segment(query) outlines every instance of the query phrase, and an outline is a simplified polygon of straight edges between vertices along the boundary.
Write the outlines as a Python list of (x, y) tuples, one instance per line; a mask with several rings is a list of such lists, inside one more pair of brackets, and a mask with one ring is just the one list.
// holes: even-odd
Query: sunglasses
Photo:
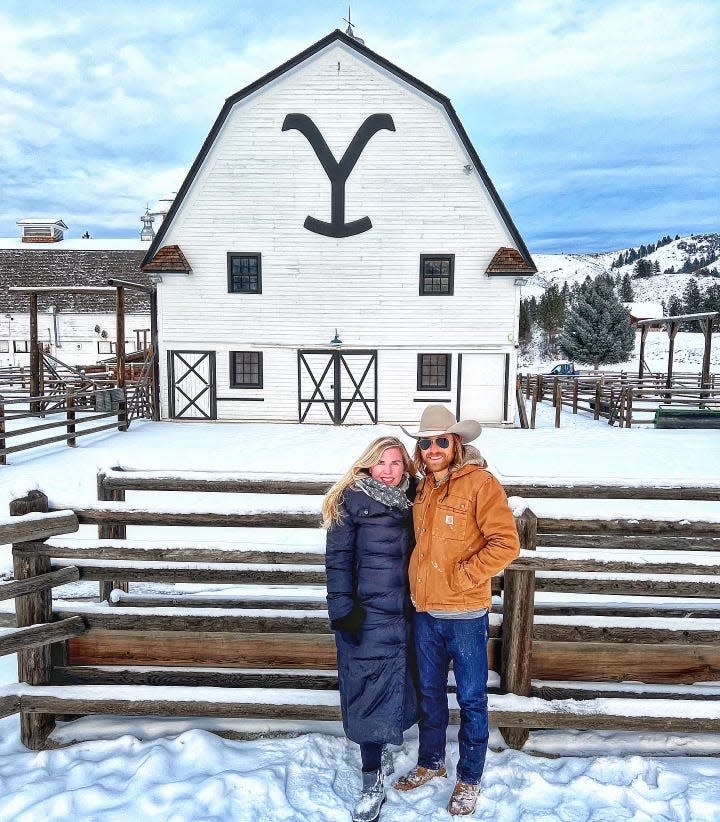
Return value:
[(438, 436), (440, 437), (426, 438), (420, 438), (418, 441), (419, 448), (424, 451), (429, 449), (434, 441), (440, 449), (445, 449), (449, 447), (450, 442), (450, 438), (446, 436)]

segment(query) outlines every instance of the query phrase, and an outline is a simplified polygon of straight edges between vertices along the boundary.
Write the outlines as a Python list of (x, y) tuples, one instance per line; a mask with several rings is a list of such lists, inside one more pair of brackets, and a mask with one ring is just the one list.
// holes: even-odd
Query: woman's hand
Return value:
[(351, 644), (356, 646), (360, 644), (362, 628), (365, 618), (365, 613), (363, 608), (357, 602), (348, 614), (341, 618), (331, 622), (331, 628), (339, 632), (343, 640)]

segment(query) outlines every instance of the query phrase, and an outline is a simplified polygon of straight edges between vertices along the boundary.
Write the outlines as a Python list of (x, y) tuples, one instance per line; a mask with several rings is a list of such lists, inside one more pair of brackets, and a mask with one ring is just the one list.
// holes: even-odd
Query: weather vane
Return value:
[(348, 36), (356, 40), (359, 44), (364, 44), (364, 40), (356, 36), (354, 32), (354, 25), (351, 21), (351, 9), (349, 5), (348, 10), (348, 18), (343, 18), (344, 22), (348, 24), (347, 28), (345, 32)]

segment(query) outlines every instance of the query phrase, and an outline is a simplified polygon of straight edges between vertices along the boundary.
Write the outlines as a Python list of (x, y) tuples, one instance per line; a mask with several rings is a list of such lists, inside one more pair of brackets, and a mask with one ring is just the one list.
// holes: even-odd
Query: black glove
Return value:
[(347, 642), (356, 646), (360, 644), (361, 631), (365, 618), (365, 614), (364, 610), (360, 605), (356, 603), (348, 614), (336, 620), (331, 621), (330, 625), (333, 630), (338, 631), (343, 639)]

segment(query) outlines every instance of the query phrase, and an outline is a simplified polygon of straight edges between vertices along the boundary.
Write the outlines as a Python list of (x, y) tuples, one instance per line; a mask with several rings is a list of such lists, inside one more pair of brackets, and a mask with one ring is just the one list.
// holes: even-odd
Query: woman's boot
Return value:
[(394, 758), (389, 746), (385, 744), (382, 749), (381, 758), (381, 770), (383, 776), (391, 776), (394, 772)]
[(385, 800), (385, 794), (382, 770), (367, 772), (362, 772), (362, 791), (353, 811), (353, 822), (376, 822), (380, 814), (381, 807)]

